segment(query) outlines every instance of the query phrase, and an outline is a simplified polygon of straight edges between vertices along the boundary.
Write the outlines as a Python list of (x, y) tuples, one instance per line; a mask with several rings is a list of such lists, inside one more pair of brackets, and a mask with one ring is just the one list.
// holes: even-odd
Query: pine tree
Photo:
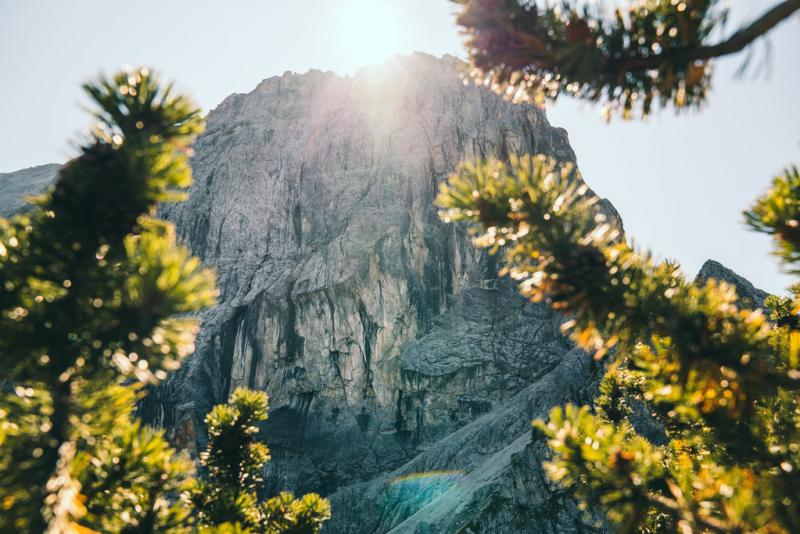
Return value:
[[(800, 532), (800, 400), (800, 288), (794, 288), (792, 297), (768, 298), (769, 314), (741, 307), (733, 286), (710, 279), (702, 288), (686, 280), (673, 262), (654, 262), (648, 254), (631, 248), (597, 207), (597, 201), (570, 164), (561, 164), (543, 156), (526, 157), (465, 164), (441, 189), (438, 199), (443, 220), (472, 222), (478, 245), (503, 254), (507, 273), (530, 300), (545, 302), (570, 317), (562, 327), (580, 347), (609, 362), (594, 409), (569, 405), (553, 409), (547, 422), (535, 421), (536, 430), (546, 437), (555, 455), (545, 467), (551, 479), (573, 489), (582, 504), (602, 508), (619, 532)], [(776, 236), (780, 258), (796, 272), (800, 256), (800, 176), (795, 168), (776, 179), (772, 188), (746, 215), (753, 228)], [(638, 434), (629, 417), (634, 402), (645, 404), (663, 425), (668, 442), (659, 446)]]
[(723, 37), (728, 10), (723, 0), (631, 0), (626, 7), (608, 7), (612, 3), (565, 0), (546, 2), (531, 0), (452, 0), (463, 5), (457, 20), (467, 36), (467, 51), (474, 68), (473, 76), (516, 100), (533, 99), (540, 103), (564, 93), (604, 105), (607, 119), (614, 111), (629, 119), (636, 112), (646, 115), (655, 107), (673, 105), (676, 109), (700, 107), (707, 100), (713, 59), (741, 51), (800, 9), (800, 0), (785, 0), (778, 2), (749, 24), (731, 35)]
[(197, 512), (200, 525), (205, 528), (213, 527), (228, 532), (260, 532), (270, 534), (315, 534), (330, 515), (329, 503), (316, 494), (308, 494), (296, 500), (291, 493), (284, 492), (264, 502), (259, 502), (257, 492), (263, 468), (270, 458), (268, 448), (255, 440), (259, 423), (267, 419), (268, 402), (266, 393), (237, 388), (232, 394), (228, 405), (217, 405), (206, 417), (209, 433), (208, 448), (201, 455), (200, 463), (206, 469), (206, 476), (198, 482), (191, 492), (191, 498)]
[(187, 514), (170, 496), (190, 482), (190, 464), (172, 452), (159, 434), (132, 420), (131, 413), (142, 384), (160, 381), (192, 350), (196, 320), (186, 317), (215, 301), (213, 274), (176, 242), (173, 226), (154, 218), (156, 203), (179, 200), (191, 180), (187, 148), (202, 128), (199, 110), (185, 97), (162, 85), (146, 68), (96, 80), (84, 87), (96, 106), (97, 123), (79, 149), (79, 155), (63, 167), (52, 190), (35, 200), (29, 212), (0, 222), (0, 361), (6, 382), (0, 403), (0, 530), (7, 532), (70, 531), (80, 525), (97, 530), (150, 532), (180, 525)]
[[(208, 418), (213, 432), (219, 431), (227, 440), (213, 439), (204, 463), (212, 471), (208, 481), (195, 481), (193, 461), (171, 449), (161, 433), (137, 421), (133, 413), (145, 385), (160, 382), (192, 351), (197, 322), (192, 316), (215, 300), (214, 275), (176, 241), (174, 226), (154, 217), (157, 203), (180, 201), (191, 182), (189, 147), (203, 126), (198, 108), (145, 68), (98, 79), (84, 87), (96, 106), (97, 123), (80, 148), (80, 154), (63, 167), (52, 190), (36, 199), (28, 213), (0, 220), (0, 361), (3, 371), (0, 400), (0, 532), (124, 532), (129, 533), (194, 532), (198, 516), (202, 525), (213, 511), (230, 512), (229, 525), (202, 529), (209, 532), (314, 533), (328, 514), (328, 503), (315, 495), (296, 501), (283, 494), (265, 503), (256, 502), (255, 487), (268, 450), (253, 441), (253, 425), (266, 416), (266, 395), (237, 390), (231, 407), (217, 406)], [(193, 510), (191, 499), (210, 487), (221, 491), (207, 494), (200, 510)], [(225, 500), (236, 483), (234, 503)]]
[[(631, 247), (598, 206), (598, 201), (572, 166), (539, 155), (501, 160), (466, 162), (441, 188), (438, 200), (443, 221), (471, 223), (477, 245), (503, 255), (507, 273), (530, 300), (545, 302), (566, 315), (563, 328), (579, 346), (607, 364), (594, 407), (554, 407), (548, 421), (534, 421), (535, 432), (546, 438), (554, 454), (545, 467), (550, 479), (572, 489), (583, 506), (604, 510), (611, 525), (621, 532), (800, 532), (800, 398), (800, 284), (792, 287), (790, 297), (768, 297), (764, 309), (751, 309), (737, 297), (734, 286), (711, 280), (701, 287), (686, 280), (677, 265)], [(598, 5), (579, 9), (570, 0), (539, 8), (535, 3), (512, 0), (466, 0), (458, 20), (465, 28), (475, 73), (514, 98), (556, 98), (562, 91), (592, 102), (602, 101), (629, 118), (637, 105), (646, 115), (654, 104), (699, 107), (707, 98), (710, 59), (739, 51), (800, 9), (798, 0), (781, 1), (748, 26), (717, 44), (708, 44), (725, 19), (726, 11), (715, 1), (645, 0), (606, 18)], [(744, 216), (752, 228), (776, 238), (776, 253), (790, 272), (800, 273), (800, 175), (794, 166), (775, 179), (770, 190)], [(650, 442), (635, 430), (634, 407), (643, 406), (663, 425), (666, 444)]]

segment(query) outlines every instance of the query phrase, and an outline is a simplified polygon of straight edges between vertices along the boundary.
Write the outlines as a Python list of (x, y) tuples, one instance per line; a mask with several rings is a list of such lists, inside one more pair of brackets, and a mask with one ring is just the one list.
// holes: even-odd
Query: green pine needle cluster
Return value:
[(233, 393), (228, 405), (217, 405), (206, 417), (209, 433), (208, 449), (201, 454), (200, 462), (207, 472), (206, 477), (197, 482), (191, 493), (191, 499), (198, 514), (198, 521), (202, 528), (223, 528), (225, 532), (255, 532), (271, 534), (314, 534), (330, 516), (329, 503), (316, 494), (308, 494), (298, 499), (286, 492), (260, 503), (257, 494), (258, 485), (262, 480), (262, 468), (270, 459), (268, 447), (254, 439), (259, 431), (258, 424), (267, 419), (267, 394), (238, 387)]
[(466, 37), (466, 46), (476, 79), (518, 101), (533, 99), (540, 103), (564, 93), (583, 99), (604, 104), (607, 119), (614, 111), (629, 119), (636, 113), (646, 116), (656, 107), (698, 108), (705, 102), (710, 88), (712, 59), (741, 50), (800, 8), (798, 0), (782, 1), (748, 26), (714, 45), (708, 42), (721, 34), (727, 18), (727, 10), (720, 0), (643, 0), (631, 2), (625, 7), (610, 7), (610, 3), (567, 0), (548, 2), (529, 0), (453, 0), (463, 6), (457, 20)]
[[(117, 420), (108, 434), (94, 437), (94, 446), (81, 447), (73, 462), (72, 474), (80, 484), (80, 497), (86, 513), (78, 519), (80, 526), (99, 532), (189, 532), (191, 509), (178, 497), (193, 486), (193, 463), (187, 455), (179, 454), (170, 447), (161, 432), (150, 428), (134, 418), (132, 412), (136, 400), (132, 394), (134, 389), (116, 386), (117, 390), (94, 398), (114, 398), (118, 405)], [(106, 407), (92, 406), (85, 412), (94, 413)]]
[(795, 166), (791, 166), (781, 175), (775, 178), (769, 193), (762, 197), (751, 210), (745, 213), (746, 220), (754, 230), (771, 235), (775, 238), (778, 244), (776, 254), (794, 274), (800, 274), (800, 252), (800, 186), (800, 170)]
[(53, 189), (35, 200), (29, 213), (0, 221), (0, 358), (6, 382), (0, 401), (0, 442), (2, 449), (0, 504), (0, 531), (65, 531), (78, 525), (100, 531), (118, 531), (124, 527), (143, 532), (170, 529), (189, 515), (177, 508), (170, 496), (186, 485), (191, 465), (168, 448), (160, 434), (140, 425), (131, 417), (139, 385), (163, 380), (193, 348), (196, 321), (174, 316), (201, 310), (215, 301), (214, 276), (176, 242), (173, 226), (153, 218), (157, 202), (175, 200), (191, 180), (187, 147), (203, 127), (199, 111), (186, 96), (176, 95), (145, 68), (86, 84), (85, 89), (95, 102), (97, 123), (74, 159), (64, 166)]
[[(673, 262), (659, 262), (627, 245), (572, 167), (543, 156), (526, 156), (509, 160), (466, 163), (442, 186), (437, 200), (443, 221), (471, 223), (477, 245), (503, 255), (507, 274), (518, 283), (521, 293), (533, 300), (545, 302), (569, 317), (563, 327), (577, 344), (597, 357), (607, 357), (609, 367), (594, 409), (566, 406), (553, 409), (548, 422), (538, 421), (534, 425), (548, 440), (555, 456), (546, 466), (551, 479), (572, 488), (585, 505), (600, 506), (620, 532), (796, 532), (800, 530), (800, 500), (795, 492), (800, 483), (800, 360), (799, 291), (791, 297), (769, 299), (770, 314), (741, 306), (733, 286), (712, 279), (701, 287), (686, 280)], [(800, 198), (795, 171), (783, 175), (747, 215), (754, 228), (776, 235), (781, 256), (788, 265), (797, 264), (797, 248), (792, 231)], [(643, 404), (664, 427), (666, 444), (652, 443), (636, 432), (632, 419), (634, 403)]]

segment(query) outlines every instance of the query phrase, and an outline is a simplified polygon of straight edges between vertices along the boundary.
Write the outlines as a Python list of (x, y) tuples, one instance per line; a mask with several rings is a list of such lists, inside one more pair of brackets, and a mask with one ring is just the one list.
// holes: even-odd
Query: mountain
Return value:
[(707, 280), (712, 278), (717, 280), (726, 282), (733, 285), (736, 289), (737, 296), (742, 304), (749, 307), (763, 307), (768, 293), (755, 287), (752, 283), (715, 260), (707, 260), (701, 268), (694, 282), (701, 285)]
[[(250, 93), (231, 95), (208, 115), (206, 133), (198, 139), (192, 161), (194, 180), (187, 203), (162, 206), (160, 214), (176, 223), (181, 239), (218, 272), (219, 305), (204, 314), (195, 354), (141, 405), (140, 414), (149, 422), (166, 427), (172, 442), (195, 453), (205, 445), (203, 417), (239, 384), (269, 392), (271, 413), (260, 434), (272, 450), (265, 491), (316, 491), (331, 498), (333, 516), (325, 533), (592, 532), (603, 529), (579, 511), (572, 500), (547, 482), (540, 468), (547, 449), (532, 433), (530, 420), (545, 416), (554, 404), (590, 402), (603, 369), (560, 334), (561, 318), (544, 306), (522, 300), (512, 285), (498, 277), (495, 259), (473, 248), (465, 227), (440, 223), (433, 201), (438, 185), (465, 159), (533, 152), (575, 162), (565, 130), (550, 126), (542, 109), (509, 103), (483, 88), (461, 82), (462, 64), (454, 58), (411, 54), (345, 77), (318, 71), (267, 78)], [(21, 192), (40, 191), (52, 180), (57, 165), (0, 175), (0, 213), (19, 210)], [(736, 276), (711, 264), (702, 276)], [(603, 209), (622, 225), (612, 206), (605, 201)]]
[(204, 446), (202, 419), (212, 405), (223, 401), (238, 384), (268, 391), (272, 409), (262, 433), (272, 451), (266, 490), (317, 491), (332, 498), (334, 518), (328, 532), (454, 531), (470, 523), (485, 532), (568, 530), (577, 527), (575, 507), (549, 492), (538, 467), (541, 450), (530, 444), (530, 421), (560, 402), (588, 400), (597, 369), (559, 334), (559, 318), (542, 306), (527, 303), (499, 278), (494, 260), (474, 250), (464, 228), (440, 223), (433, 201), (438, 185), (466, 158), (539, 152), (574, 161), (565, 131), (550, 126), (543, 112), (532, 106), (514, 106), (484, 89), (462, 83), (459, 60), (415, 54), (362, 70), (348, 79), (319, 71), (268, 78), (247, 95), (231, 95), (207, 116), (207, 131), (197, 142), (192, 163), (195, 179), (188, 202), (163, 207), (163, 215), (176, 223), (181, 238), (219, 273), (220, 304), (206, 316), (195, 354), (143, 409), (147, 417), (171, 429), (173, 440), (185, 446)]
[(60, 166), (56, 164), (47, 164), (8, 173), (0, 173), (0, 217), (7, 217), (13, 214), (24, 210), (26, 205), (26, 197), (43, 193), (53, 181)]

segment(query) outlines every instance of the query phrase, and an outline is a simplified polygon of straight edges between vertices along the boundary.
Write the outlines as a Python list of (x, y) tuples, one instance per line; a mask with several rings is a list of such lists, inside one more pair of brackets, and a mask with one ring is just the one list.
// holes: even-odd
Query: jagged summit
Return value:
[(450, 54), (445, 54), (438, 56), (417, 51), (406, 54), (397, 54), (382, 62), (366, 65), (359, 68), (354, 74), (339, 74), (333, 71), (311, 68), (304, 72), (299, 72), (288, 70), (279, 75), (275, 75), (262, 79), (251, 91), (244, 93), (232, 93), (222, 101), (218, 107), (222, 106), (230, 99), (239, 99), (263, 91), (268, 91), (276, 84), (294, 79), (314, 80), (316, 84), (323, 80), (339, 79), (343, 81), (357, 79), (368, 79), (373, 80), (379, 76), (387, 76), (387, 81), (404, 71), (417, 70), (424, 66), (439, 68), (443, 66), (458, 73), (459, 76), (465, 72), (466, 62)]
[(726, 282), (735, 285), (738, 297), (747, 303), (759, 307), (763, 307), (764, 301), (769, 294), (762, 290), (755, 287), (751, 282), (715, 260), (708, 259), (702, 266), (696, 278), (697, 282), (702, 283), (711, 278)]
[(466, 74), (468, 63), (461, 59), (453, 55), (447, 53), (440, 56), (436, 56), (425, 52), (416, 51), (406, 54), (396, 54), (382, 62), (364, 66), (357, 70), (353, 77), (366, 76), (373, 75), (377, 73), (384, 73), (391, 75), (399, 69), (414, 68), (419, 65), (426, 64), (434, 66), (457, 69), (460, 75)]
[(288, 70), (281, 75), (266, 78), (259, 83), (255, 90), (262, 84), (274, 78), (287, 78), (299, 76), (324, 77), (336, 77), (344, 79), (349, 79), (367, 76), (373, 76), (378, 73), (384, 73), (390, 76), (395, 75), (398, 70), (412, 68), (424, 64), (453, 67), (463, 71), (469, 66), (465, 61), (453, 55), (446, 53), (440, 56), (418, 51), (405, 54), (396, 54), (380, 62), (365, 65), (359, 68), (352, 74), (340, 74), (333, 71), (311, 68), (304, 72), (299, 72)]

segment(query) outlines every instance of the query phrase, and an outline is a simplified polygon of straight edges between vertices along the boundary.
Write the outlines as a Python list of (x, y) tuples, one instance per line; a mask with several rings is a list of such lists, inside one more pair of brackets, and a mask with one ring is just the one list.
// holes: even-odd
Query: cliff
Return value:
[(349, 79), (318, 71), (268, 78), (247, 95), (232, 95), (208, 115), (207, 131), (197, 142), (192, 163), (195, 179), (188, 202), (162, 209), (194, 252), (219, 270), (220, 304), (206, 316), (196, 353), (144, 408), (148, 418), (168, 427), (179, 445), (203, 447), (202, 417), (237, 384), (268, 391), (272, 413), (262, 432), (274, 455), (267, 472), (268, 494), (280, 488), (319, 492), (332, 498), (334, 519), (326, 530), (332, 532), (452, 532), (471, 524), (481, 531), (568, 531), (576, 527), (576, 513), (549, 492), (538, 467), (542, 447), (530, 444), (530, 419), (545, 415), (553, 404), (587, 400), (595, 372), (588, 360), (559, 335), (559, 319), (544, 307), (524, 302), (508, 284), (498, 281), (494, 261), (473, 249), (464, 228), (441, 224), (432, 203), (439, 183), (464, 159), (535, 151), (574, 161), (565, 131), (551, 127), (541, 109), (511, 105), (487, 90), (462, 83), (458, 60), (416, 54), (364, 69)]
[[(462, 83), (459, 60), (414, 54), (343, 77), (318, 71), (267, 78), (250, 93), (231, 95), (207, 116), (207, 132), (197, 141), (192, 162), (194, 181), (187, 203), (163, 206), (160, 214), (176, 223), (181, 239), (219, 273), (220, 303), (203, 315), (196, 353), (141, 405), (145, 420), (166, 427), (172, 442), (195, 452), (205, 446), (203, 416), (240, 384), (268, 391), (271, 402), (270, 418), (260, 432), (271, 448), (265, 495), (281, 489), (318, 492), (330, 497), (334, 514), (326, 533), (585, 532), (603, 530), (544, 479), (541, 467), (547, 448), (531, 434), (530, 420), (545, 416), (554, 404), (590, 402), (602, 369), (560, 335), (560, 318), (544, 306), (524, 301), (507, 281), (498, 278), (495, 260), (472, 247), (465, 227), (440, 223), (433, 201), (438, 186), (464, 159), (534, 152), (575, 161), (565, 130), (550, 126), (542, 109), (508, 103), (486, 89)], [(0, 214), (20, 210), (20, 195), (44, 190), (58, 166), (45, 166), (0, 176)], [(755, 302), (765, 295), (717, 263), (705, 265), (698, 281), (711, 277), (729, 279)], [(609, 202), (604, 208), (622, 224)]]

